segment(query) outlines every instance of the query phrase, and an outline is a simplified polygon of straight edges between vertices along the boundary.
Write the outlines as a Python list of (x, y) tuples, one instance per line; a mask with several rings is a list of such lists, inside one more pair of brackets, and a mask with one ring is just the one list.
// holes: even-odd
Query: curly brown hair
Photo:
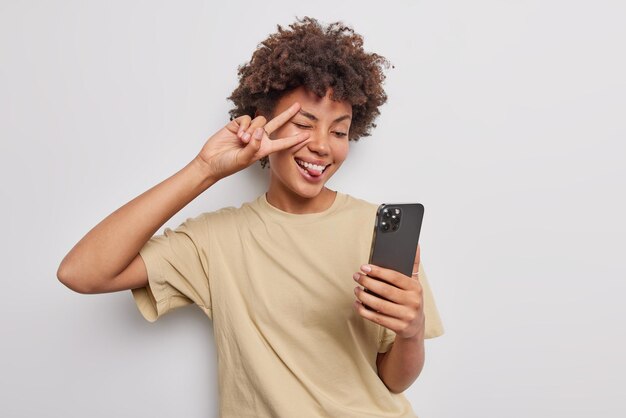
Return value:
[[(315, 18), (305, 17), (288, 26), (292, 29), (287, 30), (277, 24), (278, 32), (270, 35), (267, 39), (261, 42), (249, 62), (238, 67), (239, 85), (228, 98), (236, 105), (229, 112), (231, 120), (243, 115), (248, 115), (253, 118), (256, 111), (265, 115), (271, 115), (276, 104), (283, 94), (300, 86), (304, 86), (321, 98), (326, 95), (328, 88), (332, 88), (331, 100), (348, 101), (352, 106), (353, 115), (348, 139), (356, 141), (361, 137), (370, 136), (370, 129), (377, 127), (373, 122), (380, 113), (379, 107), (387, 101), (387, 96), (382, 86), (385, 79), (383, 67), (388, 69), (391, 64), (386, 58), (375, 53), (366, 53), (363, 49), (363, 37), (341, 22), (330, 23), (325, 29)], [(260, 160), (263, 168), (270, 162), (267, 156)]]

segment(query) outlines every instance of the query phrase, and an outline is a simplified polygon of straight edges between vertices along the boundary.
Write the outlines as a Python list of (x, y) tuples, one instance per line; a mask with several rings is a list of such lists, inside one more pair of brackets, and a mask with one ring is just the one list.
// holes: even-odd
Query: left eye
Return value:
[[(292, 122), (295, 126), (301, 129), (308, 129), (312, 127), (305, 125), (304, 125), (294, 122)], [(339, 132), (335, 131), (334, 134), (338, 136), (343, 137), (347, 136), (347, 133)]]

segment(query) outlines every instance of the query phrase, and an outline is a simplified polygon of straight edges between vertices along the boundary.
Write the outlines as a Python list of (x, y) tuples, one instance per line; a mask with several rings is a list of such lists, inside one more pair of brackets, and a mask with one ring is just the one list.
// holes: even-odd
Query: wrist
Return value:
[(217, 182), (220, 178), (213, 173), (208, 166), (207, 163), (198, 156), (197, 156), (189, 163), (188, 167), (192, 170), (194, 176), (204, 190)]
[(407, 343), (423, 343), (423, 342), (425, 338), (425, 334), (424, 329), (420, 329), (417, 333), (410, 337), (406, 337), (396, 336), (396, 340), (402, 340)]

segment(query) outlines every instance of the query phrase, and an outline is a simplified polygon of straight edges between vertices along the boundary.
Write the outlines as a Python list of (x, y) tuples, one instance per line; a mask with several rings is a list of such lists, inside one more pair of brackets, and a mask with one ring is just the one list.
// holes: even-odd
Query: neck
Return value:
[(276, 187), (270, 186), (266, 194), (266, 198), (269, 204), (285, 212), (295, 214), (305, 214), (322, 212), (331, 207), (336, 197), (337, 192), (324, 187), (318, 195), (310, 198), (301, 196), (288, 189), (284, 189), (280, 190)]

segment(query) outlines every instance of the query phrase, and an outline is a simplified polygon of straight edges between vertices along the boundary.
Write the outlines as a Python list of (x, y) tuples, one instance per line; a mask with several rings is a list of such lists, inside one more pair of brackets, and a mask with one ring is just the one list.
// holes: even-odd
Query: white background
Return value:
[[(198, 308), (184, 308), (150, 325), (138, 314), (129, 292), (87, 296), (74, 293), (57, 281), (56, 270), (62, 258), (85, 233), (118, 207), (178, 171), (196, 155), (208, 137), (228, 121), (228, 95), (237, 86), (236, 67), (248, 60), (258, 43), (277, 28), (307, 14), (326, 23), (341, 19), (365, 37), (365, 49), (386, 56), (396, 67), (387, 72), (388, 99), (373, 136), (351, 145), (350, 156), (328, 187), (374, 202), (420, 201), (426, 209), (421, 242), (422, 256), (446, 329), (446, 335), (426, 342), (427, 360), (420, 378), (405, 392), (421, 418), (497, 417), (624, 417), (626, 407), (620, 399), (626, 385), (624, 283), (626, 84), (626, 5), (619, 1), (420, 1), (402, 2), (324, 1), (310, 2), (19, 1), (1, 0), (0, 5), (0, 96), (2, 263), (0, 417), (208, 417), (217, 415), (216, 353), (211, 324)], [(249, 201), (266, 190), (268, 173), (256, 165), (216, 184), (165, 224), (172, 227), (199, 213)]]

